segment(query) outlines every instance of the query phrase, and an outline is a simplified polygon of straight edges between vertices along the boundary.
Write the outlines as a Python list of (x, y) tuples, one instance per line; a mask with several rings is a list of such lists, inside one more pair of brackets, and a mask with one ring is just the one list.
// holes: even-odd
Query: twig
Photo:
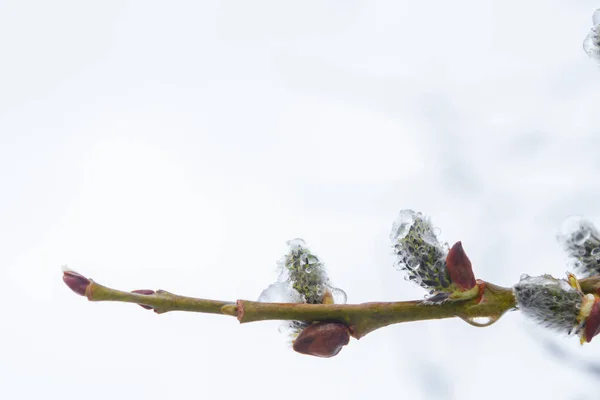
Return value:
[[(244, 300), (235, 302), (204, 299), (176, 295), (162, 290), (154, 291), (148, 290), (133, 292), (121, 291), (104, 286), (73, 271), (65, 271), (63, 279), (68, 286), (77, 293), (85, 296), (91, 301), (109, 301), (133, 303), (149, 307), (159, 314), (171, 311), (182, 311), (228, 315), (237, 317), (241, 323), (269, 320), (295, 320), (308, 322), (325, 321), (339, 322), (347, 325), (353, 337), (358, 339), (375, 330), (396, 323), (457, 317), (473, 322), (474, 318), (482, 317), (494, 322), (507, 311), (515, 308), (516, 304), (512, 289), (501, 287), (487, 282), (482, 297), (460, 301), (451, 301), (441, 304), (428, 304), (421, 301), (387, 302), (375, 302), (359, 304), (322, 304), (266, 303)], [(478, 327), (487, 325), (474, 322)]]

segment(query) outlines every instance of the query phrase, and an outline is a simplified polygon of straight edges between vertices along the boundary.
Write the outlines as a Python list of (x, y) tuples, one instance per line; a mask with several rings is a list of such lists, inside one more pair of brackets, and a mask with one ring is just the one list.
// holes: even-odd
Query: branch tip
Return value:
[(456, 284), (460, 289), (467, 290), (473, 288), (477, 283), (472, 269), (472, 265), (470, 260), (463, 249), (462, 242), (458, 240), (452, 247), (448, 253), (446, 260), (447, 268), (452, 282)]
[(63, 273), (63, 280), (66, 285), (74, 292), (79, 295), (83, 296), (87, 296), (88, 290), (92, 282), (91, 280), (65, 266), (62, 267)]

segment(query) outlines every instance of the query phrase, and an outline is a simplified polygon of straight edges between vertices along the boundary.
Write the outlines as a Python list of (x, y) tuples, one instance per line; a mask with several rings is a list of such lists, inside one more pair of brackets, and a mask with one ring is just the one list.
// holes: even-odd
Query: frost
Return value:
[(573, 216), (566, 219), (561, 226), (557, 239), (567, 253), (568, 257), (568, 264), (569, 268), (577, 272), (580, 277), (588, 277), (600, 273), (600, 233), (590, 221), (578, 216)]
[(514, 292), (519, 307), (525, 315), (546, 327), (569, 334), (574, 333), (578, 333), (581, 328), (578, 323), (577, 319), (583, 300), (583, 294), (574, 288), (565, 279), (556, 279), (549, 275), (545, 275), (534, 277), (525, 275), (521, 277), (520, 282), (514, 286)]
[(303, 303), (304, 301), (303, 297), (298, 291), (293, 288), (286, 282), (277, 282), (270, 285), (264, 290), (261, 293), (258, 299), (259, 302), (284, 303)]

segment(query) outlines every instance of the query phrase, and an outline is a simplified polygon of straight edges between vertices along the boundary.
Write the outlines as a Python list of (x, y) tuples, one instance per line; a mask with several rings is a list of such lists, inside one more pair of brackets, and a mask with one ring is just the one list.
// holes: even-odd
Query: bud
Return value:
[(600, 331), (600, 307), (597, 300), (593, 294), (584, 295), (579, 288), (579, 284), (573, 275), (569, 274), (567, 280), (554, 278), (549, 275), (533, 277), (524, 274), (518, 284), (514, 286), (514, 293), (520, 310), (527, 316), (545, 327), (568, 334), (579, 334), (581, 343), (588, 342)]
[[(278, 280), (288, 282), (292, 288), (302, 295), (306, 304), (322, 304), (325, 296), (330, 290), (334, 295), (334, 301), (339, 304), (342, 300), (345, 304), (345, 293), (340, 289), (332, 287), (324, 265), (315, 254), (310, 251), (304, 240), (297, 238), (287, 242), (289, 249), (288, 253), (279, 261), (280, 276)], [(335, 298), (336, 292), (340, 295)]]
[(457, 242), (448, 252), (448, 244), (439, 242), (434, 228), (429, 219), (422, 214), (409, 210), (402, 210), (393, 225), (390, 237), (394, 251), (397, 256), (396, 267), (407, 272), (407, 279), (415, 282), (427, 290), (433, 295), (425, 301), (429, 303), (439, 303), (451, 299), (469, 299), (477, 296), (480, 291), (473, 273), (471, 263), (464, 251), (461, 242)]
[[(328, 276), (324, 265), (315, 254), (310, 251), (304, 240), (297, 238), (287, 242), (289, 249), (287, 254), (278, 262), (279, 276), (278, 281), (270, 285), (260, 294), (258, 302), (293, 303), (320, 304), (345, 304), (347, 299), (346, 293), (341, 289), (333, 287)], [(278, 330), (293, 340), (310, 324), (303, 321), (283, 321)]]
[(66, 285), (74, 292), (79, 295), (83, 296), (87, 296), (87, 290), (92, 282), (89, 279), (78, 273), (70, 269), (65, 266), (63, 269), (63, 280)]
[[(142, 289), (140, 290), (134, 290), (130, 292), (133, 293), (145, 295), (151, 295), (155, 293), (155, 291), (154, 290)], [(141, 304), (137, 304), (139, 305), (143, 308), (146, 309), (151, 310), (154, 308), (152, 307), (147, 305)]]
[(467, 290), (473, 288), (477, 283), (472, 269), (472, 265), (462, 246), (460, 241), (453, 245), (446, 258), (446, 264), (450, 277), (451, 282), (457, 285), (460, 289)]
[(576, 273), (582, 278), (592, 276), (600, 273), (600, 233), (590, 221), (578, 216), (573, 216), (568, 218), (564, 221), (558, 234), (557, 239), (563, 246), (569, 257), (569, 264)]
[(433, 293), (439, 291), (446, 291), (450, 285), (450, 276), (446, 267), (447, 245), (439, 243), (430, 220), (421, 214), (410, 210), (402, 210), (393, 225), (390, 237), (394, 250), (397, 255), (396, 267), (406, 271), (408, 278)]
[(349, 343), (350, 334), (347, 326), (341, 323), (333, 322), (317, 322), (310, 325), (303, 330), (293, 342), (293, 349), (297, 352), (304, 354), (320, 357), (328, 358), (336, 355), (341, 351), (342, 347)]
[(589, 343), (594, 337), (600, 333), (600, 300), (595, 300), (589, 315), (586, 321), (584, 333), (584, 337), (585, 341)]

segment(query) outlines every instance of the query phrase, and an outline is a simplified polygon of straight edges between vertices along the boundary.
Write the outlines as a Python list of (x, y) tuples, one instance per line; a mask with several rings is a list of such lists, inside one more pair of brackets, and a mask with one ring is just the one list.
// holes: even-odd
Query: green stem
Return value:
[[(91, 301), (110, 301), (132, 303), (146, 305), (152, 307), (156, 313), (164, 313), (170, 311), (183, 311), (203, 313), (221, 314), (233, 316), (237, 315), (235, 309), (235, 303), (231, 302), (203, 299), (176, 295), (162, 290), (159, 290), (149, 295), (135, 293), (122, 291), (106, 287), (91, 280), (91, 283), (86, 291), (87, 298)], [(228, 305), (234, 308), (223, 308)]]
[(326, 304), (266, 303), (243, 300), (238, 300), (237, 303), (181, 296), (160, 290), (151, 294), (143, 294), (120, 291), (106, 287), (90, 280), (85, 294), (90, 301), (111, 301), (141, 304), (152, 307), (156, 313), (164, 313), (170, 311), (183, 311), (220, 314), (237, 317), (241, 323), (268, 320), (296, 320), (309, 322), (322, 321), (337, 321), (347, 325), (355, 338), (360, 338), (375, 330), (392, 324), (415, 321), (459, 317), (468, 321), (473, 318), (484, 317), (496, 320), (507, 311), (517, 306), (511, 289), (497, 286), (486, 282), (483, 298), (460, 301), (451, 301), (441, 304), (425, 304), (420, 301), (390, 302), (379, 302), (343, 305), (337, 304)]

